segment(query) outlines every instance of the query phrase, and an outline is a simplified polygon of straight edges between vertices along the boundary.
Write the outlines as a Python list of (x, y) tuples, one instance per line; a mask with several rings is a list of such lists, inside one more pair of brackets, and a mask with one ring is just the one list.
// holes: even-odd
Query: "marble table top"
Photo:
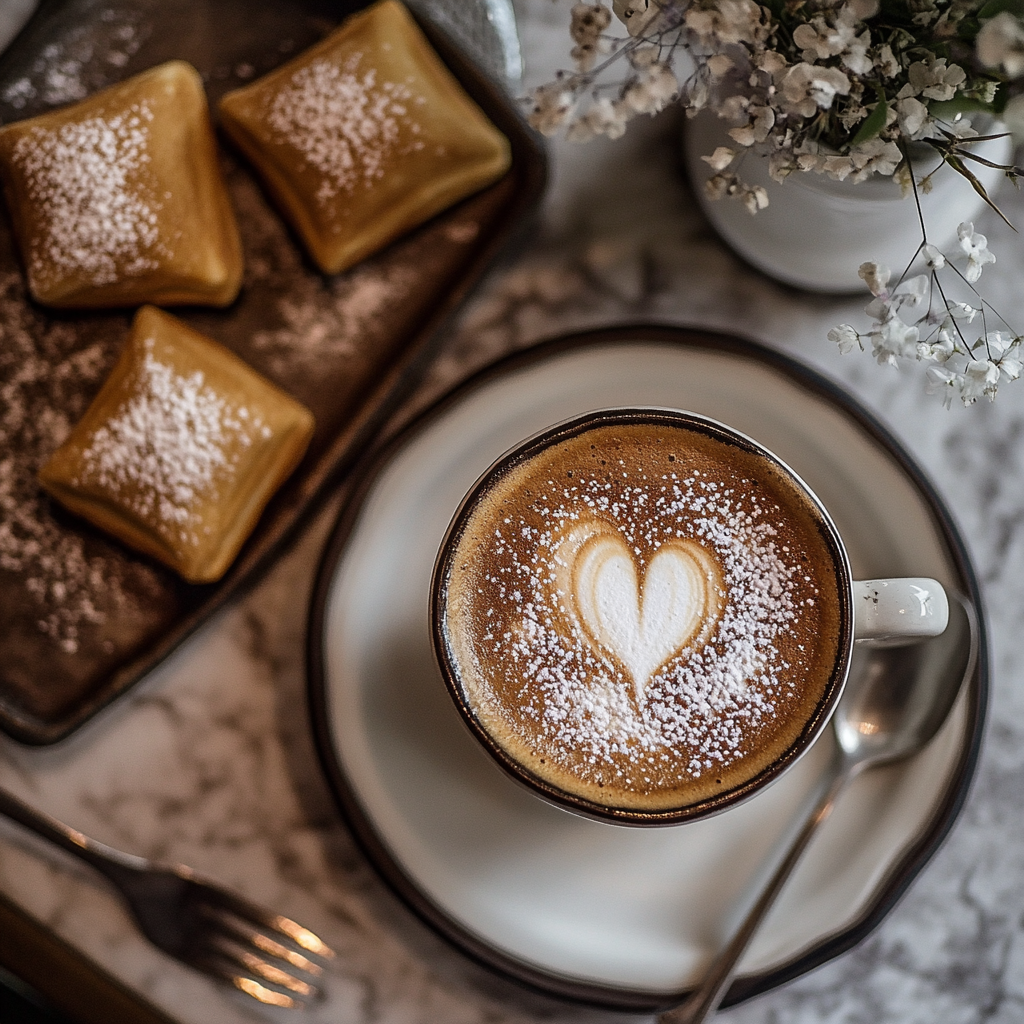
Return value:
[[(493, 273), (459, 319), (424, 392), (424, 402), (476, 367), (506, 352), (565, 331), (639, 320), (710, 327), (750, 336), (807, 362), (842, 383), (899, 436), (937, 484), (967, 537), (985, 592), (991, 630), (993, 693), (982, 761), (966, 809), (945, 845), (885, 922), (855, 950), (783, 988), (721, 1013), (722, 1023), (967, 1024), (1013, 1024), (1024, 1019), (1024, 657), (1017, 632), (1024, 607), (1024, 384), (1007, 385), (996, 403), (946, 410), (924, 391), (922, 374), (879, 367), (865, 354), (840, 355), (824, 337), (831, 326), (860, 318), (865, 299), (812, 296), (777, 285), (735, 260), (702, 219), (678, 172), (680, 119), (671, 113), (632, 124), (624, 139), (575, 148), (556, 141), (551, 146), (552, 180), (540, 225), (529, 246)], [(475, 968), (418, 924), (379, 882), (338, 819), (314, 754), (305, 706), (304, 639), (309, 589), (335, 509), (330, 501), (257, 586), (210, 621), (147, 679), (63, 744), (32, 750), (0, 737), (0, 784), (103, 842), (147, 856), (183, 862), (312, 927), (340, 953), (324, 1002), (304, 1019), (352, 1024), (504, 1024), (592, 1019), (594, 1015), (525, 994)], [(268, 1018), (258, 1007), (171, 962), (140, 938), (115, 896), (97, 878), (0, 825), (0, 890), (177, 1021), (232, 1024)], [(544, 0), (519, 0), (517, 7), (528, 83), (541, 81), (565, 59), (567, 7)], [(986, 214), (977, 222), (1000, 259), (985, 275), (991, 298), (1017, 314), (1024, 243)], [(1024, 198), (1007, 190), (1000, 196), (1012, 220), (1024, 224)]]

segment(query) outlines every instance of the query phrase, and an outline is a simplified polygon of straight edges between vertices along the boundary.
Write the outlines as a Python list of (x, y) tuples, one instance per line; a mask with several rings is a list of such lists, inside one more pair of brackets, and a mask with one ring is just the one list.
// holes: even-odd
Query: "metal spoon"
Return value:
[(974, 608), (963, 599), (951, 595), (949, 624), (942, 635), (911, 646), (857, 649), (844, 694), (832, 718), (837, 743), (835, 755), (822, 783), (821, 797), (807, 810), (807, 816), (771, 878), (727, 944), (716, 957), (700, 985), (679, 1006), (659, 1014), (657, 1024), (697, 1024), (717, 1009), (733, 978), (734, 969), (784, 885), (818, 827), (829, 817), (841, 789), (863, 770), (903, 759), (919, 751), (937, 733), (976, 662), (979, 642)]

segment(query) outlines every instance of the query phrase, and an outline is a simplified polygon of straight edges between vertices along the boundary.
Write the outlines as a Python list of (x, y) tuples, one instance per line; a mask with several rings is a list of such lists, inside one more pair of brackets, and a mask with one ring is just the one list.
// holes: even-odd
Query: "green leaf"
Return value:
[(861, 124), (851, 142), (851, 146), (856, 146), (875, 138), (882, 130), (886, 124), (888, 112), (888, 104), (884, 94), (880, 93), (878, 102), (868, 116)]
[(1007, 11), (1024, 20), (1024, 0), (989, 0), (979, 9), (976, 16), (980, 20), (989, 19), (1000, 13)]

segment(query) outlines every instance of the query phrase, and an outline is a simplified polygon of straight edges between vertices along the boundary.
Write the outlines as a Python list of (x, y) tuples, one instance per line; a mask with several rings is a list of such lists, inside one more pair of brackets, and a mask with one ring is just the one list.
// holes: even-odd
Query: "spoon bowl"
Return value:
[(952, 596), (949, 606), (949, 620), (945, 632), (932, 640), (896, 647), (858, 647), (844, 693), (833, 716), (833, 727), (840, 749), (851, 764), (856, 763), (860, 769), (896, 761), (916, 753), (938, 732), (976, 661), (978, 638), (974, 608), (963, 599)]

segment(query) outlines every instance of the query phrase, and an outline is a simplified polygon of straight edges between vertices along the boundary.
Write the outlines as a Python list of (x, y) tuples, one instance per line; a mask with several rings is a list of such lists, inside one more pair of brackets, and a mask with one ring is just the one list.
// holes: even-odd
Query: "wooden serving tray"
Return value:
[[(339, 478), (431, 362), (443, 323), (460, 305), (502, 247), (524, 226), (544, 187), (544, 153), (507, 96), (450, 43), (424, 24), (449, 67), (512, 144), (513, 168), (506, 177), (345, 274), (325, 278), (312, 266), (239, 155), (220, 137), (226, 177), (241, 229), (246, 265), (242, 296), (227, 310), (175, 308), (184, 321), (230, 348), (313, 410), (318, 425), (306, 459), (272, 501), (233, 567), (218, 584), (193, 586), (54, 505), (39, 489), (34, 474), (89, 404), (118, 356), (134, 310), (70, 315), (47, 310), (28, 299), (9, 226), (0, 222), (0, 729), (25, 743), (44, 744), (60, 740), (148, 672), (237, 590), (253, 580), (331, 482)], [(171, 58), (187, 59), (201, 71), (213, 106), (222, 93), (269, 70), (318, 39), (362, 3), (325, 3), (318, 0), (163, 0), (158, 5), (138, 0), (49, 0), (0, 60), (0, 118), (4, 123), (43, 112)]]

